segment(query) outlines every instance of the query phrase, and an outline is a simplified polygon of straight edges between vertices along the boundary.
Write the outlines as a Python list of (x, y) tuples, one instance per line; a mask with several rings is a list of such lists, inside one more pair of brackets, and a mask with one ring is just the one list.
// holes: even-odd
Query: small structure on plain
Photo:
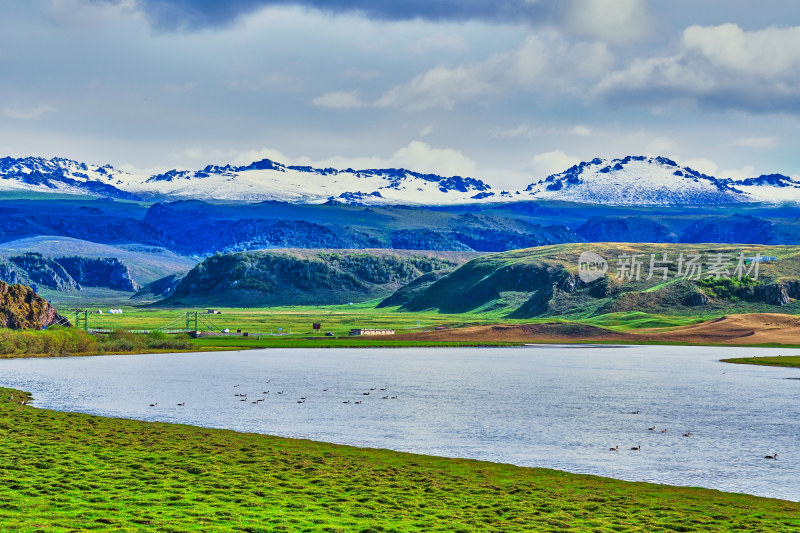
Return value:
[(391, 335), (395, 334), (395, 329), (375, 329), (359, 328), (355, 328), (351, 329), (349, 335), (353, 336), (374, 335)]

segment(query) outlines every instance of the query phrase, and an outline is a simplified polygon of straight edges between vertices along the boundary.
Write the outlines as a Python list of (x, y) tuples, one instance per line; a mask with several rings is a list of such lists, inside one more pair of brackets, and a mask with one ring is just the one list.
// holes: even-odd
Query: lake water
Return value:
[[(38, 407), (136, 419), (173, 422), (452, 457), (462, 457), (607, 476), (620, 479), (706, 487), (800, 501), (800, 369), (760, 367), (719, 363), (719, 358), (760, 355), (798, 355), (798, 350), (692, 347), (534, 346), (513, 348), (281, 349), (212, 353), (0, 360), (0, 385), (31, 391)], [(778, 460), (766, 460), (763, 456), (777, 452)]]

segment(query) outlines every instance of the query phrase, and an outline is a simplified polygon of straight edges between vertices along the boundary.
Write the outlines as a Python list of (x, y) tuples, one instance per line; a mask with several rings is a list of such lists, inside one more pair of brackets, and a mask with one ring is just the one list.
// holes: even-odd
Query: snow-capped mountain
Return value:
[(800, 203), (800, 182), (784, 175), (778, 174), (769, 174), (737, 181), (730, 181), (731, 185), (748, 195), (751, 201), (770, 203), (781, 203), (785, 202)]
[(199, 171), (173, 170), (152, 176), (131, 174), (108, 165), (98, 166), (61, 158), (0, 158), (0, 190), (24, 190), (105, 196), (129, 199), (186, 199), (257, 201), (272, 200), (299, 203), (321, 203), (332, 199), (346, 203), (371, 205), (392, 204), (422, 204), (437, 205), (479, 202), (504, 202), (537, 199), (546, 199), (610, 205), (697, 205), (766, 202), (771, 203), (800, 203), (800, 181), (776, 173), (737, 181), (709, 176), (662, 157), (629, 156), (621, 159), (593, 159), (533, 183), (522, 191), (498, 191), (479, 179), (457, 176), (446, 177), (395, 168), (359, 170), (289, 166), (266, 159), (243, 166), (209, 165)]
[(446, 177), (393, 168), (361, 170), (288, 166), (265, 159), (245, 166), (220, 166), (210, 165), (199, 171), (171, 171), (150, 177), (139, 190), (183, 197), (194, 196), (199, 190), (208, 197), (235, 200), (278, 200), (302, 203), (315, 203), (333, 199), (348, 203), (381, 204), (448, 204), (474, 201), (482, 193), (491, 190), (490, 186), (479, 180), (457, 176)]
[(800, 183), (786, 176), (776, 174), (737, 181), (710, 176), (663, 157), (628, 156), (624, 158), (609, 160), (597, 158), (577, 165), (529, 185), (524, 192), (526, 196), (541, 199), (554, 199), (586, 203), (614, 205), (697, 205), (766, 202), (800, 202)]
[(479, 200), (492, 188), (480, 180), (458, 176), (445, 177), (402, 169), (341, 170), (303, 166), (288, 166), (266, 159), (243, 166), (224, 166), (210, 165), (198, 171), (173, 170), (153, 176), (134, 175), (108, 166), (89, 165), (62, 158), (15, 158), (0, 158), (0, 190), (21, 189), (44, 192), (91, 194), (121, 198), (186, 198), (251, 201), (276, 200), (300, 203), (320, 203), (332, 199), (348, 203), (379, 204), (453, 204)]
[(72, 194), (87, 194), (127, 199), (135, 199), (137, 196), (126, 189), (135, 181), (135, 177), (108, 165), (100, 166), (87, 164), (63, 158), (48, 159), (38, 157), (18, 158), (0, 157), (0, 190), (20, 190)]

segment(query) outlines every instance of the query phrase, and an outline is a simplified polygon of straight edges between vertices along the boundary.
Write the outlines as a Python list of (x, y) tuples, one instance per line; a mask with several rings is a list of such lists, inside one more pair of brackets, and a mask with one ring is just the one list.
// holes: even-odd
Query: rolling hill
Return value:
[[(631, 311), (680, 315), (718, 315), (739, 312), (767, 312), (800, 313), (800, 279), (800, 247), (795, 246), (650, 244), (610, 243), (556, 245), (487, 255), (476, 258), (419, 290), (400, 290), (383, 304), (397, 306), (401, 310), (416, 311), (435, 310), (444, 313), (482, 313), (504, 318), (563, 317), (581, 318), (610, 313)], [(579, 258), (584, 251), (591, 251), (606, 259), (608, 269), (606, 275), (593, 280), (582, 279), (579, 270)], [(692, 270), (692, 276), (686, 277), (690, 257), (700, 254), (701, 271)], [(757, 276), (753, 259), (761, 255), (775, 257), (772, 261), (758, 261)], [(639, 264), (639, 277), (634, 276), (635, 262)], [(648, 279), (653, 256), (653, 276)], [(739, 252), (746, 261), (739, 266)], [(738, 279), (736, 268), (741, 268), (742, 278)], [(734, 278), (724, 280), (725, 271)], [(634, 263), (631, 256), (638, 256)]]
[(168, 297), (158, 303), (163, 306), (214, 305), (253, 307), (270, 306), (343, 304), (385, 297), (404, 285), (426, 274), (451, 270), (466, 261), (468, 256), (456, 253), (429, 253), (375, 250), (356, 252), (348, 250), (283, 250), (219, 254), (209, 257), (192, 269), (177, 285)]

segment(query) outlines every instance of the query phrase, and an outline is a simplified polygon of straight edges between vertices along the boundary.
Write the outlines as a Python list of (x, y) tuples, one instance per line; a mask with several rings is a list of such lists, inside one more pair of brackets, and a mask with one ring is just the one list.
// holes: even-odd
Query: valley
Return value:
[(0, 425), (0, 533), (103, 531), (263, 533), (684, 532), (800, 532), (800, 170), (797, 134), (800, 96), (800, 4), (781, 1), (686, 4), (640, 0), (542, 0), (387, 2), (300, 0), (51, 0), (3, 3), (0, 19)]

